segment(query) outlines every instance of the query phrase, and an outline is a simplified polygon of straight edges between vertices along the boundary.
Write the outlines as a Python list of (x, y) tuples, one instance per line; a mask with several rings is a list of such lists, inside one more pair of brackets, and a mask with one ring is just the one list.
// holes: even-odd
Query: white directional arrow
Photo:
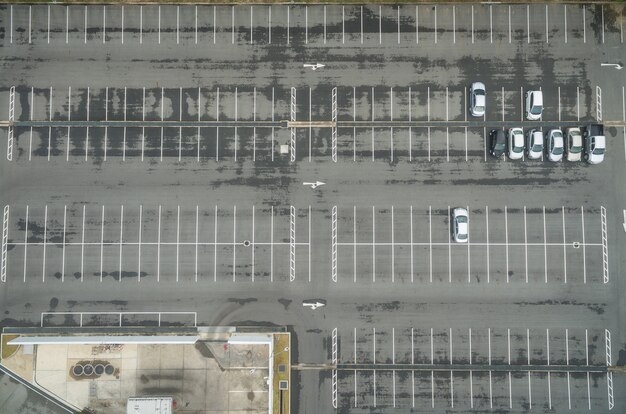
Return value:
[(314, 64), (304, 64), (303, 67), (306, 68), (310, 68), (314, 71), (321, 68), (325, 67), (325, 65), (323, 64), (318, 63)]
[(623, 210), (623, 226), (625, 233), (626, 231), (626, 210)]
[(303, 307), (310, 307), (312, 311), (313, 310), (317, 309), (317, 308), (325, 306), (325, 304), (320, 302), (303, 302)]
[(618, 70), (620, 70), (624, 67), (621, 64), (617, 63), (601, 63), (601, 66), (604, 67), (614, 67)]
[(317, 182), (303, 182), (303, 185), (307, 186), (307, 185), (314, 189), (320, 186), (325, 185), (325, 183), (320, 181), (315, 181)]

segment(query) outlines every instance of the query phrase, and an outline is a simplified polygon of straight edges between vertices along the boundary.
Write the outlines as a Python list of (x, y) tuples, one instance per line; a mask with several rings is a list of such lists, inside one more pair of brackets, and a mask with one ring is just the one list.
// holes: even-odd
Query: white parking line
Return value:
[(558, 93), (558, 117), (559, 123), (561, 120), (561, 89), (559, 85), (557, 89)]
[(545, 283), (549, 282), (548, 281), (547, 260), (547, 254), (546, 233), (546, 223), (545, 206), (543, 206), (543, 224), (544, 254), (544, 263), (545, 279)]
[(490, 262), (489, 241), (489, 234), (488, 207), (487, 205), (485, 209), (486, 219), (486, 238), (487, 246), (486, 250), (487, 264), (487, 282), (490, 283)]
[(49, 45), (50, 41), (50, 5), (48, 5), (47, 10), (47, 42)]
[(234, 205), (233, 208), (233, 272), (232, 270), (233, 278), (233, 282), (237, 281), (236, 280), (236, 205)]
[(413, 284), (414, 280), (414, 248), (413, 243), (414, 239), (413, 238), (413, 208), (411, 204), (410, 209), (410, 242), (411, 246), (410, 257), (410, 267), (411, 281)]
[(121, 43), (124, 44), (124, 7), (122, 4), (121, 11)]
[(176, 282), (180, 281), (179, 280), (179, 258), (180, 236), (180, 205), (178, 205), (177, 208), (177, 222), (176, 243)]
[(254, 6), (251, 5), (250, 8), (250, 44), (253, 44), (253, 10)]
[(140, 44), (143, 44), (143, 6), (140, 6), (140, 22), (139, 26), (140, 32)]
[[(453, 14), (453, 42), (455, 45), (456, 41), (456, 12), (454, 4), (453, 6), (452, 12)], [(399, 34), (398, 35), (399, 37)], [(399, 44), (399, 41), (398, 42)]]
[(605, 41), (605, 29), (604, 10), (604, 6), (602, 3), (601, 7), (601, 11), (602, 29), (602, 42), (604, 45)]
[[(396, 369), (392, 370), (392, 386), (393, 404), (394, 409), (396, 406), (396, 391), (395, 370)], [(392, 328), (392, 364), (396, 365), (395, 364), (395, 328)]]
[(345, 6), (342, 6), (342, 44), (345, 44)]
[(585, 235), (585, 231), (584, 212), (584, 208), (585, 207), (581, 206), (581, 216), (582, 230), (582, 234), (583, 264), (583, 281), (585, 285), (587, 283), (586, 270), (586, 252)]
[[(70, 128), (68, 125), (67, 130), (66, 151), (66, 162), (69, 162), (69, 153), (70, 139), (71, 141), (70, 134)], [(68, 89), (68, 123), (71, 119), (71, 86), (69, 86)]]
[(432, 208), (433, 207), (429, 206), (429, 263), (430, 283), (434, 282), (433, 281), (433, 270), (432, 272), (433, 263), (432, 256), (433, 258), (432, 249), (432, 245), (433, 247), (432, 240)]
[(416, 44), (419, 44), (419, 11), (417, 4), (415, 7), (415, 13), (416, 31)]
[(452, 281), (452, 270), (451, 265), (452, 267), (451, 250), (451, 239), (450, 235), (452, 234), (451, 229), (451, 210), (449, 205), (448, 207), (448, 259), (449, 279), (449, 283), (453, 282)]
[(136, 281), (140, 282), (141, 280), (141, 252), (142, 244), (143, 222), (143, 205), (139, 205), (139, 222), (138, 243), (138, 280)]
[(233, 6), (231, 6), (231, 44), (234, 44), (235, 32), (235, 27), (234, 23), (235, 15), (235, 7)]
[(273, 252), (274, 244), (274, 208), (272, 204), (271, 208), (270, 229), (270, 281), (273, 282), (273, 260), (274, 250)]
[(472, 5), (471, 8), (471, 40), (473, 45), (474, 43), (474, 5)]
[(490, 18), (489, 16), (490, 22), (490, 43), (493, 43), (493, 20), (492, 5), (490, 5), (489, 8), (489, 12)]
[[(65, 32), (66, 36), (65, 35), (66, 44), (68, 44), (69, 40), (69, 6), (66, 6), (65, 8), (66, 20), (66, 28)], [(13, 6), (11, 6), (11, 44), (12, 42), (12, 16)]]
[(507, 283), (511, 282), (510, 281), (509, 270), (509, 251), (508, 230), (508, 210), (506, 204), (504, 208), (505, 224), (505, 247), (506, 269), (506, 273)]
[(546, 3), (545, 7), (545, 11), (546, 33), (546, 43), (549, 43), (549, 36), (548, 25), (549, 23), (548, 6)]
[[(196, 214), (195, 237), (195, 243), (194, 270), (194, 274), (195, 282), (199, 281), (198, 280), (198, 243), (199, 233), (198, 229), (199, 215), (199, 207), (200, 206), (196, 205)], [(252, 279), (254, 282), (254, 259), (253, 262), (253, 266)], [(253, 207), (253, 224), (254, 222), (254, 205)], [(253, 234), (253, 243), (254, 241), (254, 232)], [(254, 247), (253, 249), (253, 255), (254, 253)]]
[(104, 246), (104, 225), (105, 211), (105, 207), (106, 206), (102, 205), (101, 216), (101, 231), (100, 252), (100, 282), (102, 282), (103, 278), (103, 268)]
[(83, 282), (84, 278), (84, 257), (85, 235), (85, 222), (86, 210), (86, 206), (87, 205), (83, 204), (82, 221), (82, 226), (81, 247), (81, 272), (80, 270), (81, 278), (81, 282)]
[[(411, 378), (412, 388), (411, 386), (412, 394), (412, 408), (416, 407), (415, 406), (415, 372), (413, 369), (411, 372)], [(415, 363), (414, 336), (414, 328), (411, 328), (411, 364), (414, 365)]]
[[(434, 365), (434, 345), (433, 332), (433, 328), (431, 328), (430, 331), (430, 336), (431, 358), (431, 365)], [(431, 370), (431, 407), (434, 408), (434, 372), (435, 371)]]
[(177, 5), (176, 12), (176, 20), (177, 24), (176, 31), (176, 42), (178, 46), (180, 38), (179, 34), (180, 32), (179, 26), (180, 26), (179, 22), (180, 10), (180, 6)]
[[(528, 380), (528, 391), (529, 409), (533, 408), (532, 407), (532, 400), (531, 379), (531, 375), (530, 371), (527, 372)], [(530, 343), (529, 328), (526, 329), (527, 343), (527, 364), (531, 366), (530, 359)]]
[(23, 281), (25, 284), (26, 280), (26, 273), (27, 257), (28, 239), (28, 235), (29, 213), (29, 207), (27, 204), (26, 208), (25, 221), (25, 226), (24, 247), (24, 258), (23, 262), (24, 264)]
[(400, 7), (398, 4), (397, 13), (397, 43), (400, 44)]
[(354, 244), (353, 249), (353, 280), (355, 284), (357, 280), (357, 246), (356, 241), (357, 237), (356, 228), (357, 230), (356, 221), (356, 206), (353, 206), (353, 240)]
[(567, 4), (564, 4), (563, 7), (563, 18), (565, 22), (565, 43), (567, 43)]
[(305, 44), (308, 44), (308, 6), (305, 6)]
[(272, 36), (271, 38), (272, 30), (272, 17), (271, 10), (272, 12), (272, 7), (273, 6), (269, 5), (268, 10), (268, 43), (271, 44)]
[(565, 215), (564, 206), (562, 206), (562, 225), (563, 245), (563, 249), (564, 259), (563, 257), (564, 265), (564, 283), (567, 283), (567, 254), (566, 245), (565, 224)]
[(28, 35), (28, 44), (32, 44), (32, 5), (29, 5), (29, 16)]
[[(218, 249), (217, 242), (217, 236), (218, 212), (217, 205), (215, 205), (214, 216), (214, 261), (213, 259), (214, 265), (214, 282), (218, 281), (217, 280), (217, 247)], [(271, 241), (273, 247), (273, 238)]]
[(104, 5), (103, 8), (103, 22), (102, 35), (103, 45), (106, 41), (106, 5)]
[(118, 280), (121, 284), (122, 274), (122, 266), (123, 238), (123, 231), (124, 211), (124, 207), (125, 206), (121, 205), (120, 210), (120, 230), (119, 251), (119, 276)]
[(526, 8), (527, 14), (527, 43), (530, 43), (530, 25), (529, 10), (529, 6), (528, 4)]
[(159, 4), (158, 9), (158, 44), (162, 43), (161, 42), (161, 7)]
[(199, 43), (198, 42), (198, 8), (196, 4), (195, 9), (195, 44)]
[[(357, 407), (357, 371), (355, 368), (354, 373), (354, 407)], [(354, 329), (354, 363), (356, 366), (357, 362), (357, 332), (355, 327)]]
[(392, 283), (395, 282), (395, 244), (394, 246), (395, 241), (394, 220), (394, 208), (392, 204), (391, 211), (391, 269)]
[(327, 31), (327, 22), (326, 24), (327, 19), (326, 6), (325, 4), (323, 7), (323, 41), (325, 45), (327, 41), (326, 37)]
[(66, 236), (67, 214), (67, 207), (68, 206), (64, 205), (64, 211), (63, 228), (62, 249), (62, 254), (61, 275), (61, 281), (64, 282), (65, 266), (65, 255), (66, 247), (65, 242), (66, 244)]
[(375, 206), (372, 206), (372, 281), (375, 282), (376, 280), (376, 266), (375, 259), (376, 255), (375, 250), (376, 245), (375, 236)]
[(582, 8), (583, 10), (583, 38), (585, 44), (586, 42), (586, 7), (584, 4)]
[(160, 261), (161, 239), (161, 223), (162, 211), (162, 207), (163, 206), (159, 205), (158, 214), (158, 225), (157, 246), (157, 282), (161, 281), (160, 280)]
[(42, 263), (43, 261), (42, 268), (42, 282), (45, 282), (46, 257), (47, 233), (47, 223), (48, 209), (46, 204), (44, 214), (44, 231)]
[[(373, 395), (374, 407), (378, 406), (377, 405), (377, 401), (376, 380), (376, 370), (374, 370), (373, 373)], [(373, 328), (373, 362), (375, 366), (376, 364), (376, 330), (377, 329)]]
[(216, 6), (213, 6), (213, 44), (216, 44)]
[(435, 15), (434, 24), (434, 43), (437, 44), (437, 39), (438, 35), (437, 28), (437, 7), (435, 4), (434, 9), (434, 17)]
[[(382, 6), (379, 5), (379, 44), (382, 44)], [(435, 5), (435, 9), (436, 11), (436, 7)]]
[[(470, 408), (474, 408), (473, 389), (473, 373), (470, 369), (469, 373), (470, 375)], [(472, 365), (472, 332), (471, 328), (468, 329), (469, 347), (469, 365)]]
[(524, 215), (524, 239), (525, 261), (525, 280), (527, 284), (528, 282), (528, 252), (527, 231), (527, 215), (526, 206), (523, 207)]

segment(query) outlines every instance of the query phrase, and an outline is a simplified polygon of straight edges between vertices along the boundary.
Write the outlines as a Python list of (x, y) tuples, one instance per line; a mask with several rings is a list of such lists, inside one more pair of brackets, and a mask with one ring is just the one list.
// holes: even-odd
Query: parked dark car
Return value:
[(490, 134), (490, 153), (493, 157), (497, 158), (501, 157), (504, 153), (506, 146), (506, 139), (504, 131), (501, 129), (493, 129)]

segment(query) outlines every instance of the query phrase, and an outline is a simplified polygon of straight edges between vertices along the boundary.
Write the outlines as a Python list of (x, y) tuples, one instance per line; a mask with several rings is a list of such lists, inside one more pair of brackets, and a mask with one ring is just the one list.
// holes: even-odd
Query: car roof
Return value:
[(557, 147), (563, 147), (563, 138), (561, 137), (554, 137), (554, 146)]
[(523, 134), (514, 134), (513, 137), (513, 142), (516, 147), (523, 146), (524, 144), (524, 139)]
[(533, 104), (536, 105), (542, 105), (543, 103), (543, 98), (542, 91), (532, 91), (533, 99)]
[(476, 95), (476, 104), (480, 106), (484, 106), (485, 104), (486, 98), (485, 100), (485, 95)]
[(537, 141), (537, 140), (541, 142), (543, 141), (543, 136), (541, 131), (537, 130), (535, 130), (532, 135), (533, 141)]
[(606, 143), (605, 136), (596, 136), (595, 139), (595, 146), (597, 147), (604, 148), (606, 147)]

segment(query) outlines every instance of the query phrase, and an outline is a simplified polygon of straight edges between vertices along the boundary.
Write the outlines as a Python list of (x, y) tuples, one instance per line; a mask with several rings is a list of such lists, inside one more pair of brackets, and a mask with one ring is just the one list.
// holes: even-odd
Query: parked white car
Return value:
[(518, 160), (523, 158), (524, 152), (524, 138), (523, 129), (518, 127), (508, 129), (508, 155), (510, 159), (514, 160)]
[(543, 96), (542, 91), (538, 90), (533, 91), (528, 91), (526, 94), (526, 115), (528, 120), (540, 120), (542, 115), (543, 107)]
[(526, 154), (529, 159), (539, 159), (542, 157), (543, 147), (543, 135), (541, 131), (537, 129), (531, 129), (527, 135)]
[(554, 162), (558, 162), (562, 160), (564, 151), (564, 143), (562, 131), (559, 129), (552, 129), (547, 133), (547, 138), (546, 151), (548, 160)]
[(582, 147), (583, 143), (580, 128), (576, 127), (571, 127), (566, 130), (566, 157), (568, 161), (581, 161)]
[(455, 242), (460, 243), (467, 243), (469, 236), (468, 232), (469, 228), (469, 220), (468, 213), (467, 209), (463, 208), (455, 208), (452, 213), (452, 228), (453, 238)]
[(470, 112), (472, 116), (476, 117), (480, 117), (484, 116), (485, 112), (486, 102), (486, 92), (485, 85), (481, 82), (475, 82), (471, 84), (470, 93)]

